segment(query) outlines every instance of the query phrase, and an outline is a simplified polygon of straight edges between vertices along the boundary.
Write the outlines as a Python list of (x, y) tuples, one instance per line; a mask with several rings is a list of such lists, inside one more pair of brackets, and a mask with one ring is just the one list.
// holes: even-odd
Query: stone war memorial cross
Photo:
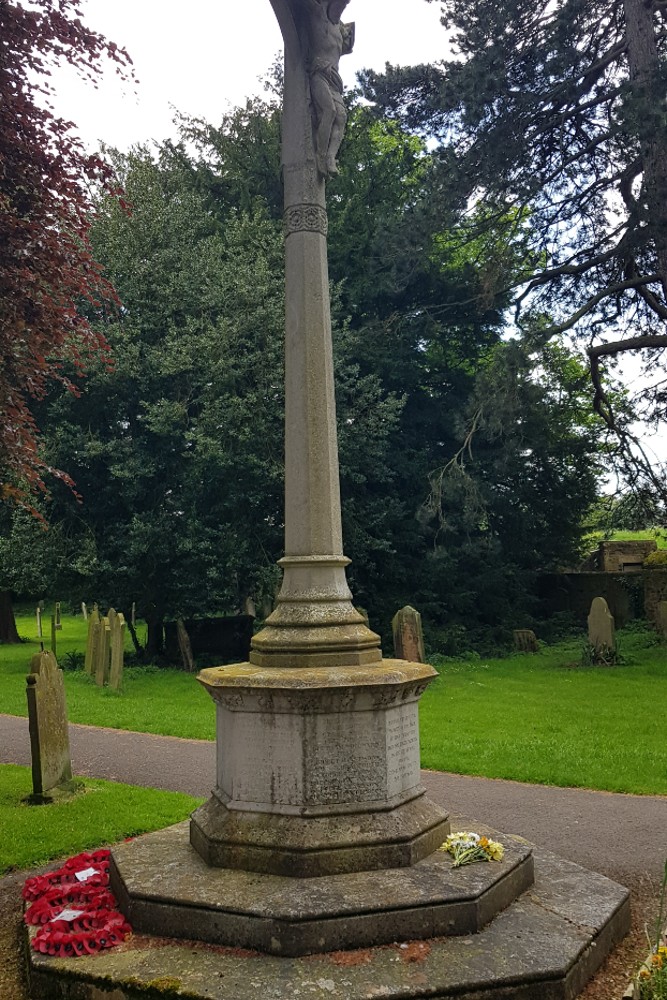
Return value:
[[(505, 861), (452, 870), (450, 856), (438, 849), (451, 829), (446, 811), (426, 798), (420, 779), (418, 701), (437, 672), (427, 663), (382, 658), (379, 639), (353, 605), (342, 538), (327, 256), (326, 181), (337, 172), (336, 157), (346, 125), (339, 62), (354, 44), (354, 26), (341, 20), (349, 0), (269, 0), (284, 37), (285, 63), (282, 147), (285, 245), (285, 553), (280, 562), (284, 577), (274, 610), (254, 637), (248, 662), (204, 669), (198, 678), (217, 706), (216, 785), (210, 798), (185, 823), (114, 847), (109, 878), (121, 908), (137, 932), (200, 941), (263, 953), (247, 970), (236, 953), (197, 952), (196, 971), (187, 948), (146, 950), (132, 969), (131, 997), (150, 995), (149, 976), (173, 976), (189, 996), (243, 1000), (260, 990), (277, 998), (311, 995), (313, 982), (326, 984), (326, 994), (345, 1000), (381, 996), (422, 996), (420, 981), (439, 997), (495, 997), (506, 976), (537, 985), (521, 997), (562, 997), (573, 997), (570, 972), (584, 979), (628, 923), (627, 893), (610, 882), (604, 892), (579, 868), (576, 897), (585, 900), (584, 931), (571, 932), (577, 902), (564, 897), (573, 878), (543, 883), (554, 916), (526, 900), (515, 917), (494, 918), (533, 884), (533, 852), (524, 841), (506, 839)], [(307, 967), (289, 958), (429, 938), (418, 980), (407, 963), (387, 965), (393, 949), (373, 949), (368, 967), (335, 962)], [(551, 950), (546, 956), (529, 940), (508, 974), (508, 961), (534, 918)], [(489, 925), (496, 928), (488, 942), (467, 950), (454, 942)], [(605, 946), (592, 951), (584, 945), (604, 926)]]

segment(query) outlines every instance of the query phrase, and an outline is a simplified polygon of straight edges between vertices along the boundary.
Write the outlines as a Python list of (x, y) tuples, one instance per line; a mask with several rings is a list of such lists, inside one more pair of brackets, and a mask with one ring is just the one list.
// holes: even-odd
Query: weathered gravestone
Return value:
[(187, 672), (192, 672), (196, 669), (189, 635), (184, 623), (183, 619), (179, 618), (176, 623), (177, 629), (178, 644), (180, 650), (183, 667)]
[(51, 615), (51, 650), (55, 657), (57, 654), (57, 633), (56, 619), (55, 615)]
[(82, 614), (84, 621), (88, 621), (88, 615), (87, 606), (85, 602), (81, 602), (81, 608)]
[(99, 642), (100, 632), (100, 617), (97, 604), (94, 604), (93, 609), (88, 620), (88, 630), (84, 669), (88, 675), (93, 676), (95, 671), (95, 665), (97, 657), (97, 650)]
[(99, 625), (99, 640), (96, 647), (96, 659), (94, 665), (94, 676), (96, 684), (102, 687), (108, 682), (110, 669), (110, 625), (108, 617), (103, 617)]
[(39, 604), (36, 609), (36, 622), (37, 634), (38, 638), (43, 638), (42, 615), (42, 611)]
[(61, 616), (61, 602), (56, 602), (55, 607), (55, 627), (58, 631), (62, 629)]
[(108, 617), (109, 625), (110, 653), (109, 686), (115, 690), (120, 690), (122, 685), (122, 678), (124, 662), (124, 644), (126, 623), (122, 613), (116, 613), (114, 609), (109, 609)]
[(606, 600), (601, 597), (593, 598), (588, 619), (588, 630), (589, 642), (597, 654), (603, 655), (615, 650), (615, 624), (614, 619), (609, 610)]
[(659, 601), (657, 605), (656, 614), (656, 626), (659, 633), (663, 638), (667, 638), (667, 601)]
[(27, 678), (27, 695), (32, 764), (33, 794), (31, 798), (32, 802), (47, 803), (76, 789), (72, 776), (63, 674), (53, 653), (43, 650), (31, 659), (31, 672)]
[(395, 657), (400, 660), (405, 660), (410, 662), (425, 663), (425, 656), (422, 625), (420, 613), (410, 606), (406, 606), (399, 611), (392, 620), (392, 631)]
[(514, 644), (516, 649), (521, 652), (527, 652), (534, 653), (539, 651), (539, 644), (536, 636), (533, 630), (525, 629), (518, 629), (513, 631)]

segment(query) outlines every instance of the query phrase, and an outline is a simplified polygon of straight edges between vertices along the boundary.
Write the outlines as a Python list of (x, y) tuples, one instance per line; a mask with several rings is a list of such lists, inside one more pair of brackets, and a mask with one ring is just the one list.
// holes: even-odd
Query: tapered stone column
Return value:
[[(380, 661), (379, 639), (353, 607), (344, 569), (350, 561), (343, 555), (327, 253), (327, 217), (325, 203), (325, 176), (320, 172), (315, 144), (309, 67), (314, 60), (307, 50), (312, 33), (308, 25), (319, 0), (271, 0), (285, 40), (285, 88), (282, 155), (285, 201), (286, 336), (285, 341), (286, 390), (285, 439), (285, 556), (280, 562), (284, 575), (275, 610), (253, 642), (250, 660), (257, 665), (286, 667), (360, 664)], [(342, 29), (330, 24), (331, 35)]]

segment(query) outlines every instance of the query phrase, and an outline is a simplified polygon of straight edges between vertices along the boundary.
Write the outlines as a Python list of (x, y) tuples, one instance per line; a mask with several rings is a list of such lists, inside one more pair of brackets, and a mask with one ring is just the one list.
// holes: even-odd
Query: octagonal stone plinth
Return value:
[(266, 953), (291, 956), (411, 939), (476, 933), (534, 883), (531, 846), (519, 841), (508, 841), (504, 861), (453, 869), (451, 856), (439, 850), (411, 867), (316, 878), (283, 877), (229, 869), (210, 869), (187, 843), (187, 823), (178, 825), (115, 847), (112, 854), (111, 887), (134, 930), (158, 935), (194, 938), (216, 944), (261, 950)]
[(198, 677), (217, 705), (217, 785), (211, 800), (192, 815), (191, 843), (209, 865), (302, 877), (412, 865), (435, 850), (449, 831), (446, 812), (426, 799), (420, 780), (418, 700), (435, 673), (429, 665), (387, 659), (375, 665), (303, 668), (264, 668), (248, 663), (204, 670)]

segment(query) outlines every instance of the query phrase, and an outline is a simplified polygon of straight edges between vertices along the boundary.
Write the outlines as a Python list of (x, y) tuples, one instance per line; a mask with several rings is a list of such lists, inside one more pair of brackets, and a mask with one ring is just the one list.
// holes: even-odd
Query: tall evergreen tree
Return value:
[[(638, 352), (653, 375), (667, 345), (667, 22), (661, 0), (557, 0), (535, 4), (519, 0), (443, 0), (443, 20), (455, 57), (438, 65), (365, 75), (365, 91), (387, 114), (438, 141), (445, 197), (465, 209), (481, 199), (486, 211), (464, 215), (458, 231), (462, 239), (475, 239), (482, 228), (507, 223), (508, 237), (521, 233), (526, 247), (525, 267), (518, 269), (512, 281), (519, 322), (539, 312), (552, 318), (542, 329), (542, 337), (572, 330), (587, 346), (596, 412), (620, 435), (626, 459), (636, 443), (628, 418), (616, 411), (608, 389), (617, 359), (629, 352)], [(654, 422), (664, 417), (666, 398), (662, 378), (653, 379), (653, 389), (642, 388), (633, 413)], [(663, 479), (635, 447), (642, 477), (664, 492)]]

